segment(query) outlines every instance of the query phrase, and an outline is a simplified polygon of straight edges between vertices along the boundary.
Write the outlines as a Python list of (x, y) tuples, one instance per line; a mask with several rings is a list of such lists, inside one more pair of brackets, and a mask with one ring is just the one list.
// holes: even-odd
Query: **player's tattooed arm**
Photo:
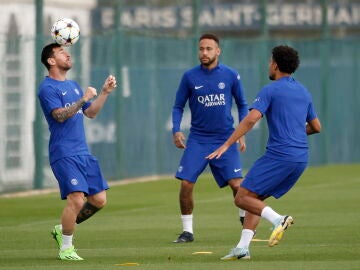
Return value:
[(86, 102), (86, 101), (83, 97), (76, 102), (70, 106), (69, 107), (53, 109), (55, 110), (52, 111), (52, 115), (55, 120), (61, 123), (62, 123), (77, 113), (82, 107)]

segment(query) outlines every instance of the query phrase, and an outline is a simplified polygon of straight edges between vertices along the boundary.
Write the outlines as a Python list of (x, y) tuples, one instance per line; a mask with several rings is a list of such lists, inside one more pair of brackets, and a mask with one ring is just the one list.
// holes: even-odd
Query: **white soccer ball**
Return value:
[(74, 20), (67, 18), (61, 18), (54, 23), (51, 29), (51, 35), (54, 41), (59, 44), (65, 46), (71, 46), (78, 41), (78, 40), (80, 36), (80, 29), (78, 25)]

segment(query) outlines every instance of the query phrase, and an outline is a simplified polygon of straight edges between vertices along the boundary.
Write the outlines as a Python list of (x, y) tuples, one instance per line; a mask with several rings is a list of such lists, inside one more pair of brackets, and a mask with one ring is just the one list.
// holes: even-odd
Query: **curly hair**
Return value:
[(280, 71), (283, 72), (291, 74), (295, 72), (298, 67), (300, 63), (298, 52), (293, 48), (289, 46), (283, 45), (279, 45), (281, 46), (274, 47), (272, 50), (272, 58), (276, 63)]

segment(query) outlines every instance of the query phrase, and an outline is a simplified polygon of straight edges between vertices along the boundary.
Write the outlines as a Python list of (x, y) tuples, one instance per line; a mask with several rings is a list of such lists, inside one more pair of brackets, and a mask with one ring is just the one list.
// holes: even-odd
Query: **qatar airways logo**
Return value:
[(224, 94), (211, 94), (203, 96), (198, 96), (198, 102), (202, 104), (206, 107), (217, 106), (224, 106), (226, 103)]

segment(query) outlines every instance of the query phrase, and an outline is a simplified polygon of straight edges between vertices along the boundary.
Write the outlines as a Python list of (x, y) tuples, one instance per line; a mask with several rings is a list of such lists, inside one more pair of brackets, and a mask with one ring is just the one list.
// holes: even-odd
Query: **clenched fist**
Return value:
[(95, 88), (91, 87), (87, 87), (87, 88), (83, 97), (86, 102), (97, 96), (97, 90)]
[(117, 84), (115, 76), (111, 75), (109, 75), (105, 81), (103, 87), (102, 91), (108, 94), (112, 92), (117, 86)]

